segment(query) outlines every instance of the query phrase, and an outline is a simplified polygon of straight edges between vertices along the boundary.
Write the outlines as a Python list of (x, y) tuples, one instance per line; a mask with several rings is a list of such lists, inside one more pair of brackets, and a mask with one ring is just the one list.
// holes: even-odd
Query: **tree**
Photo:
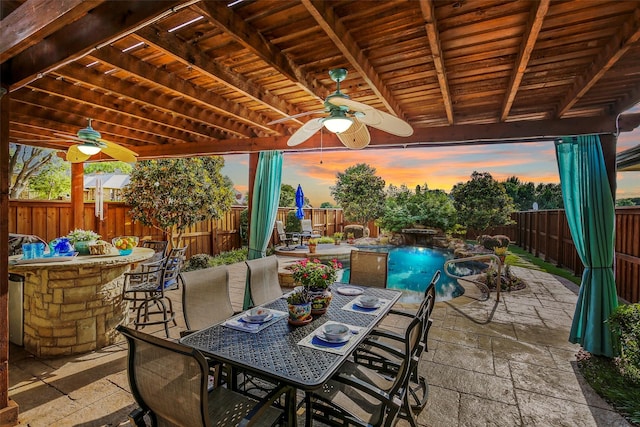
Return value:
[(224, 164), (223, 158), (219, 156), (153, 160), (137, 162), (131, 174), (131, 181), (124, 191), (124, 199), (131, 207), (131, 217), (145, 225), (154, 227), (170, 235), (173, 246), (180, 246), (183, 233), (187, 227), (204, 220), (220, 218), (223, 212), (229, 210), (233, 200), (233, 194), (220, 172)]
[(504, 225), (512, 223), (510, 216), (514, 209), (513, 200), (507, 194), (503, 185), (495, 180), (490, 173), (473, 171), (470, 180), (465, 183), (458, 183), (452, 189), (451, 193), (458, 216), (458, 221), (462, 224), (484, 234), (487, 228), (500, 225)]
[(564, 207), (562, 196), (561, 185), (559, 184), (538, 184), (536, 188), (536, 200), (538, 204), (539, 209), (563, 209)]
[(29, 189), (37, 194), (38, 199), (48, 199), (46, 200), (57, 199), (69, 195), (71, 191), (70, 164), (55, 156), (38, 172), (38, 174), (29, 179)]
[(296, 190), (291, 185), (287, 184), (281, 184), (279, 204), (280, 207), (295, 207), (295, 200)]
[(373, 220), (378, 218), (384, 214), (385, 202), (385, 182), (382, 178), (375, 175), (376, 170), (367, 164), (359, 164), (354, 166), (347, 168), (344, 173), (337, 173), (336, 185), (331, 187), (331, 193), (335, 200), (343, 209), (345, 217), (348, 221), (356, 222), (365, 226), (369, 220)]
[(535, 183), (531, 182), (525, 183), (519, 180), (519, 178), (515, 176), (510, 176), (503, 184), (507, 193), (513, 200), (516, 209), (522, 211), (531, 210), (536, 199)]
[(122, 174), (130, 174), (134, 167), (127, 163), (119, 161), (113, 161), (111, 162), (97, 162), (86, 164), (84, 166), (84, 174), (92, 174), (101, 172), (104, 173), (114, 173), (118, 172)]
[(456, 221), (456, 211), (450, 198), (443, 190), (429, 190), (426, 184), (422, 186), (417, 186), (415, 192), (411, 191), (404, 185), (397, 187), (390, 185), (387, 194), (385, 212), (378, 223), (383, 229), (396, 232), (404, 228), (410, 228), (416, 224), (448, 231), (452, 229)]
[(320, 206), (320, 208), (326, 209), (327, 208), (333, 208), (334, 206), (329, 202), (322, 202)]
[(28, 187), (30, 179), (42, 170), (55, 157), (55, 151), (46, 149), (16, 144), (10, 144), (10, 148), (9, 171), (10, 175), (9, 186), (9, 198), (14, 199), (19, 198), (22, 192)]

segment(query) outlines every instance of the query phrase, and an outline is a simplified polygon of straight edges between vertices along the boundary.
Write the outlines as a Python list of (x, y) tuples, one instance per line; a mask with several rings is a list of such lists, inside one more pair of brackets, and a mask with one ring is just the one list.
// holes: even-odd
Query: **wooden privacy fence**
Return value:
[[(10, 233), (37, 235), (47, 241), (67, 234), (73, 228), (71, 203), (62, 201), (24, 201), (12, 200), (9, 204), (8, 221)], [(189, 245), (187, 257), (201, 253), (213, 255), (242, 247), (240, 232), (240, 215), (246, 206), (234, 206), (218, 220), (202, 221), (187, 229), (183, 236), (183, 242)], [(129, 207), (121, 202), (105, 202), (102, 222), (96, 217), (94, 203), (84, 203), (84, 228), (96, 231), (104, 240), (111, 241), (112, 238), (123, 235), (131, 235), (159, 240), (167, 239), (160, 230), (142, 225), (132, 220), (128, 213)], [(335, 232), (343, 230), (344, 222), (342, 209), (304, 209), (305, 218), (310, 219), (313, 224), (324, 229), (324, 234), (330, 236)], [(279, 208), (277, 219), (286, 221), (287, 213), (294, 208)], [(271, 238), (272, 245), (279, 242), (274, 232)]]
[[(519, 212), (512, 215), (517, 224), (492, 230), (490, 234), (504, 234), (521, 247), (546, 261), (571, 270), (578, 276), (582, 273), (583, 267), (574, 246), (563, 209)], [(622, 207), (616, 209), (615, 275), (618, 295), (630, 302), (640, 302), (640, 207)], [(48, 241), (67, 234), (72, 227), (70, 202), (53, 201), (9, 201), (9, 233), (34, 234)], [(204, 253), (213, 255), (241, 247), (240, 224), (240, 213), (247, 207), (235, 206), (218, 220), (200, 222), (187, 230), (184, 235), (184, 242), (189, 244), (188, 257), (194, 254)], [(129, 218), (127, 205), (119, 202), (106, 202), (104, 206), (104, 220), (100, 221), (94, 216), (94, 203), (85, 203), (85, 229), (95, 230), (106, 240), (122, 235), (133, 235), (155, 239), (164, 239), (160, 231), (134, 222)], [(305, 218), (310, 219), (316, 228), (323, 228), (327, 237), (347, 226), (341, 209), (315, 209), (304, 209)], [(279, 208), (277, 219), (286, 222), (287, 213), (294, 208)], [(370, 223), (371, 236), (376, 238), (379, 229)], [(272, 232), (271, 245), (279, 243), (276, 235)]]
[[(564, 210), (545, 210), (541, 211), (528, 211), (515, 213), (514, 218), (518, 223), (514, 225), (516, 240), (519, 246), (548, 262), (553, 262), (557, 265), (571, 270), (577, 275), (581, 275), (584, 269), (576, 251), (570, 233)], [(640, 302), (640, 207), (618, 207), (616, 211), (615, 263), (614, 268), (617, 292), (620, 297), (632, 303)]]

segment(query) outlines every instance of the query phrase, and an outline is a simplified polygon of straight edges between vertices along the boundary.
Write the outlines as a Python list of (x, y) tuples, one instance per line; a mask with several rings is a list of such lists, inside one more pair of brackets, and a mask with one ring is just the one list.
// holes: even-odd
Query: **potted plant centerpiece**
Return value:
[(66, 237), (69, 241), (74, 247), (75, 251), (77, 251), (79, 255), (90, 255), (89, 245), (94, 244), (102, 236), (90, 230), (74, 229)]
[(297, 326), (303, 325), (309, 323), (312, 319), (311, 313), (312, 305), (310, 297), (307, 289), (305, 287), (296, 290), (287, 296), (289, 316), (288, 320), (290, 324)]
[(324, 264), (318, 259), (308, 260), (310, 259), (303, 259), (294, 264), (291, 268), (293, 280), (298, 284), (302, 285), (302, 288), (308, 291), (312, 305), (312, 314), (318, 315), (325, 313), (332, 299), (332, 295), (328, 288), (332, 284), (336, 281), (337, 275), (337, 270), (343, 266), (334, 258), (330, 264)]

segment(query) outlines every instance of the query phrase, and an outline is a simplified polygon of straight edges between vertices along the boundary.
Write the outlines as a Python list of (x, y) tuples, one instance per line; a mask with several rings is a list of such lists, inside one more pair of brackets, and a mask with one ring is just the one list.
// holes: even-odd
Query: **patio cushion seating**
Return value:
[(245, 261), (248, 268), (248, 275), (250, 295), (254, 306), (261, 305), (281, 297), (283, 293), (279, 283), (278, 270), (278, 263), (276, 255)]
[(295, 250), (288, 245), (291, 243), (298, 243), (300, 239), (300, 233), (286, 233), (284, 226), (282, 221), (276, 221), (276, 230), (280, 241), (285, 243), (285, 248), (281, 248), (280, 250)]
[(121, 326), (116, 329), (128, 339), (128, 375), (131, 391), (141, 410), (134, 411), (130, 417), (136, 427), (145, 425), (143, 415), (148, 414), (154, 425), (190, 426), (272, 426), (283, 421), (283, 411), (273, 407), (272, 403), (284, 393), (288, 391), (288, 387), (278, 387), (260, 401), (254, 400), (223, 387), (218, 387), (208, 390), (208, 368), (206, 359), (199, 351), (175, 342), (166, 340)]
[(178, 289), (180, 281), (182, 281), (181, 271), (184, 264), (187, 246), (180, 248), (173, 248), (171, 250), (166, 258), (164, 275), (162, 283), (165, 290), (174, 289)]
[[(378, 326), (372, 333), (354, 352), (354, 361), (381, 372), (387, 375), (396, 373), (403, 355), (402, 349), (403, 335)], [(433, 276), (425, 291), (423, 300), (415, 313), (394, 309), (390, 310), (389, 314), (382, 323), (392, 323), (394, 330), (401, 326), (402, 320), (397, 317), (409, 319), (405, 324), (409, 325), (411, 320), (417, 317), (421, 318), (423, 327), (420, 345), (417, 354), (418, 358), (428, 349), (427, 345), (428, 335), (432, 323), (431, 316), (435, 302), (435, 286), (442, 275), (439, 269)], [(419, 373), (418, 362), (411, 373), (408, 391), (411, 399), (412, 408), (419, 411), (423, 409), (428, 399), (428, 384), (424, 376)], [(394, 318), (392, 322), (387, 322), (390, 317)]]
[(407, 396), (406, 388), (410, 375), (418, 361), (417, 355), (422, 329), (422, 319), (415, 317), (405, 332), (402, 360), (394, 377), (383, 376), (380, 372), (350, 361), (345, 362), (337, 373), (319, 391), (309, 392), (305, 395), (306, 410), (306, 425), (310, 425), (314, 419), (328, 425), (384, 426), (393, 425), (397, 416), (407, 419), (412, 426), (417, 426)]
[(387, 284), (388, 260), (388, 253), (384, 252), (379, 252), (356, 250), (352, 250), (350, 256), (350, 272), (349, 283), (365, 286), (386, 288)]

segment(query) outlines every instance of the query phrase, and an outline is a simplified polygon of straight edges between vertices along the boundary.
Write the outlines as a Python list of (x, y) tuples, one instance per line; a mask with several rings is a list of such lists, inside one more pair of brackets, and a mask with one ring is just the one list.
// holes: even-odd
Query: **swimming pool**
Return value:
[[(436, 301), (450, 300), (463, 294), (465, 289), (453, 279), (444, 274), (443, 266), (446, 261), (453, 258), (453, 252), (445, 250), (432, 248), (401, 246), (403, 247), (363, 247), (359, 249), (370, 251), (389, 252), (387, 288), (403, 290), (402, 302), (420, 302), (426, 288), (435, 272), (441, 270), (441, 277), (436, 286)], [(348, 282), (350, 273), (348, 263), (345, 263), (342, 277), (339, 281)]]

